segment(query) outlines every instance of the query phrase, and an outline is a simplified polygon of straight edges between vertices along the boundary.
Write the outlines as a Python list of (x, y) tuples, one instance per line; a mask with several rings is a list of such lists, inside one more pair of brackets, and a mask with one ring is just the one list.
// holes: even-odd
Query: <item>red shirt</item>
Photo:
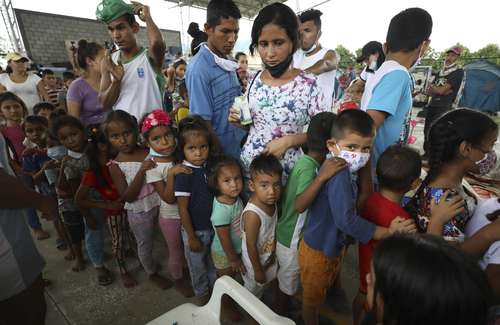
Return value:
[[(95, 173), (90, 169), (84, 172), (81, 182), (81, 184), (87, 187), (93, 188), (97, 190), (101, 196), (102, 200), (111, 201), (119, 200), (120, 196), (117, 190), (114, 186), (109, 170), (107, 166), (101, 166), (101, 176), (104, 180), (104, 186), (100, 186), (97, 180)], [(117, 215), (121, 211), (105, 209), (108, 216)]]
[[(409, 214), (398, 204), (389, 200), (377, 192), (370, 196), (361, 214), (362, 217), (378, 226), (388, 228), (393, 220), (398, 216), (405, 219), (410, 219)], [(370, 271), (372, 255), (378, 241), (372, 239), (366, 244), (359, 243), (359, 263), (360, 285), (360, 291), (366, 294), (367, 290), (366, 276)]]

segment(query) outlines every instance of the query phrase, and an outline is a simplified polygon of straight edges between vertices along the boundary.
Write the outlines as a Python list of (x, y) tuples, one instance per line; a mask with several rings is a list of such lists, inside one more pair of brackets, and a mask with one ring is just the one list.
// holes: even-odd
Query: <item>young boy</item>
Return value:
[(46, 118), (48, 122), (50, 118), (50, 114), (57, 108), (52, 103), (48, 102), (41, 102), (34, 105), (33, 108), (34, 115), (38, 116), (42, 116)]
[[(320, 190), (321, 186), (346, 165), (344, 160), (335, 158), (324, 161), (327, 154), (326, 142), (329, 138), (331, 129), (336, 115), (330, 112), (322, 112), (312, 118), (307, 131), (307, 153), (297, 161), (288, 179), (281, 203), (281, 213), (277, 225), (276, 237), (277, 241), (276, 255), (279, 266), (277, 276), (279, 287), (276, 298), (276, 308), (279, 315), (287, 312), (290, 297), (296, 294), (299, 287), (298, 245), (307, 216), (307, 210)], [(323, 165), (318, 174), (321, 164)]]
[[(25, 176), (29, 178), (29, 183), (37, 187), (39, 192), (44, 195), (56, 198), (55, 188), (49, 185), (45, 177), (45, 171), (56, 167), (57, 163), (48, 156), (45, 150), (48, 125), (48, 120), (41, 116), (30, 115), (26, 117), (23, 126), (23, 131), (27, 140), (36, 147), (26, 150), (23, 156), (23, 169)], [(56, 245), (58, 249), (66, 248), (65, 237), (61, 223), (59, 221), (59, 215), (51, 216), (58, 235), (56, 241)], [(49, 234), (43, 230), (38, 218), (36, 211), (30, 211), (28, 215), (39, 227), (35, 228), (35, 233), (38, 238), (48, 238)]]
[(256, 296), (260, 298), (263, 294), (266, 285), (276, 277), (277, 265), (275, 261), (275, 233), (278, 211), (276, 204), (280, 197), (281, 189), (282, 166), (276, 157), (269, 155), (261, 154), (254, 159), (250, 166), (250, 176), (249, 187), (253, 194), (243, 211), (241, 224), (242, 230), (242, 258), (246, 271), (243, 275), (244, 284), (247, 289)]
[[(393, 145), (386, 150), (380, 157), (377, 164), (376, 172), (380, 189), (369, 197), (361, 214), (363, 218), (379, 226), (385, 227), (389, 227), (391, 223), (396, 217), (400, 217), (404, 219), (410, 219), (410, 215), (401, 207), (401, 201), (405, 193), (414, 188), (418, 187), (422, 164), (419, 153), (411, 148), (399, 145)], [(363, 308), (365, 304), (367, 291), (366, 275), (370, 272), (370, 268), (372, 256), (377, 241), (373, 239), (366, 243), (359, 243), (359, 263), (360, 289), (353, 303), (353, 320), (355, 325), (359, 324), (363, 318)]]
[(361, 102), (361, 109), (367, 112), (373, 119), (377, 133), (373, 146), (371, 164), (360, 173), (360, 201), (364, 202), (371, 192), (372, 177), (379, 157), (390, 145), (400, 143), (407, 143), (410, 131), (410, 120), (412, 104), (413, 81), (408, 71), (419, 64), (421, 58), (425, 53), (430, 43), (429, 38), (431, 34), (433, 25), (432, 18), (428, 12), (420, 8), (409, 8), (399, 13), (391, 19), (388, 30), (384, 47), (386, 58), (384, 62), (366, 84)]
[(59, 106), (59, 93), (63, 90), (57, 86), (57, 79), (53, 71), (49, 69), (47, 69), (42, 71), (42, 77), (47, 95), (47, 98), (44, 99), (57, 107)]
[(375, 134), (374, 122), (368, 114), (360, 110), (347, 110), (339, 114), (333, 125), (330, 138), (326, 143), (327, 148), (334, 157), (340, 157), (347, 161), (350, 170), (344, 169), (328, 180), (321, 188), (309, 211), (310, 215), (304, 233), (304, 237), (299, 248), (299, 262), (303, 295), (303, 317), (306, 325), (319, 324), (319, 308), (324, 302), (327, 290), (332, 284), (339, 272), (343, 257), (346, 234), (366, 244), (371, 238), (380, 239), (384, 236), (397, 231), (415, 231), (415, 225), (409, 220), (403, 222), (401, 218), (395, 219), (389, 229), (377, 226), (363, 219), (357, 215), (355, 210), (356, 198), (356, 192), (353, 187), (351, 173), (355, 173), (367, 163)]

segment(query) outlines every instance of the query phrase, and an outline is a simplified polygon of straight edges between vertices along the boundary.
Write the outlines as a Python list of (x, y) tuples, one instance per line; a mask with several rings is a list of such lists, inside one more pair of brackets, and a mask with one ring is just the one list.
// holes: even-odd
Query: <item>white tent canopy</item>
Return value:
[[(233, 0), (238, 7), (243, 17), (250, 19), (256, 16), (259, 10), (265, 6), (275, 2), (285, 2), (285, 0)], [(188, 6), (196, 8), (206, 9), (207, 6), (210, 0), (167, 0), (165, 1), (175, 3), (182, 7)]]

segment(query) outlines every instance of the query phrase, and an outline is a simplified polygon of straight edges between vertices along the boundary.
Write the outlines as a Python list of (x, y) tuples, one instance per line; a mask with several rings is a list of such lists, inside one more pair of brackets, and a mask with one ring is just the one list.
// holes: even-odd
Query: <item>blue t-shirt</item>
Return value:
[(394, 70), (383, 76), (373, 89), (372, 95), (368, 105), (368, 110), (375, 110), (387, 113), (388, 115), (377, 132), (372, 152), (372, 166), (376, 166), (379, 157), (389, 146), (398, 143), (406, 143), (409, 135), (410, 125), (410, 113), (412, 106), (412, 82), (408, 72), (401, 70)]
[(196, 166), (184, 161), (183, 164), (191, 168), (193, 173), (189, 174), (178, 174), (175, 178), (174, 189), (176, 197), (189, 197), (188, 211), (190, 215), (194, 230), (197, 231), (212, 229), (212, 225), (210, 220), (212, 212), (212, 208), (214, 197), (208, 188), (207, 179), (207, 171), (205, 167)]
[(228, 122), (229, 110), (233, 104), (236, 97), (241, 95), (241, 88), (235, 71), (227, 71), (221, 68), (216, 64), (212, 53), (207, 49), (205, 45), (202, 45), (199, 51), (190, 62), (188, 66), (185, 79), (190, 98), (189, 97), (190, 115), (200, 115), (203, 119), (211, 122), (212, 126), (220, 141), (224, 153), (239, 159), (241, 148), (240, 144), (245, 132)]
[(23, 160), (22, 166), (24, 171), (29, 172), (37, 172), (41, 170), (45, 162), (52, 160), (46, 154), (36, 153), (37, 154), (27, 155), (23, 156)]
[(326, 183), (322, 187), (317, 197), (309, 209), (309, 215), (306, 227), (304, 233), (304, 239), (308, 246), (323, 253), (326, 257), (335, 257), (340, 255), (345, 244), (346, 233), (363, 243), (367, 243), (373, 236), (376, 226), (362, 218), (355, 212), (356, 194), (353, 188), (350, 174), (347, 169), (343, 169)]

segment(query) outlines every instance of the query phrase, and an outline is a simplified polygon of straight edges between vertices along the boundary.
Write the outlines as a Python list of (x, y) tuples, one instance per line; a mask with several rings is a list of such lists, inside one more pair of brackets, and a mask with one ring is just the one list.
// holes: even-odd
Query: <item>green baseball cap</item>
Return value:
[(103, 0), (97, 7), (96, 11), (96, 15), (97, 19), (106, 23), (107, 24), (127, 14), (134, 15), (133, 6), (130, 4), (128, 4), (121, 0)]

